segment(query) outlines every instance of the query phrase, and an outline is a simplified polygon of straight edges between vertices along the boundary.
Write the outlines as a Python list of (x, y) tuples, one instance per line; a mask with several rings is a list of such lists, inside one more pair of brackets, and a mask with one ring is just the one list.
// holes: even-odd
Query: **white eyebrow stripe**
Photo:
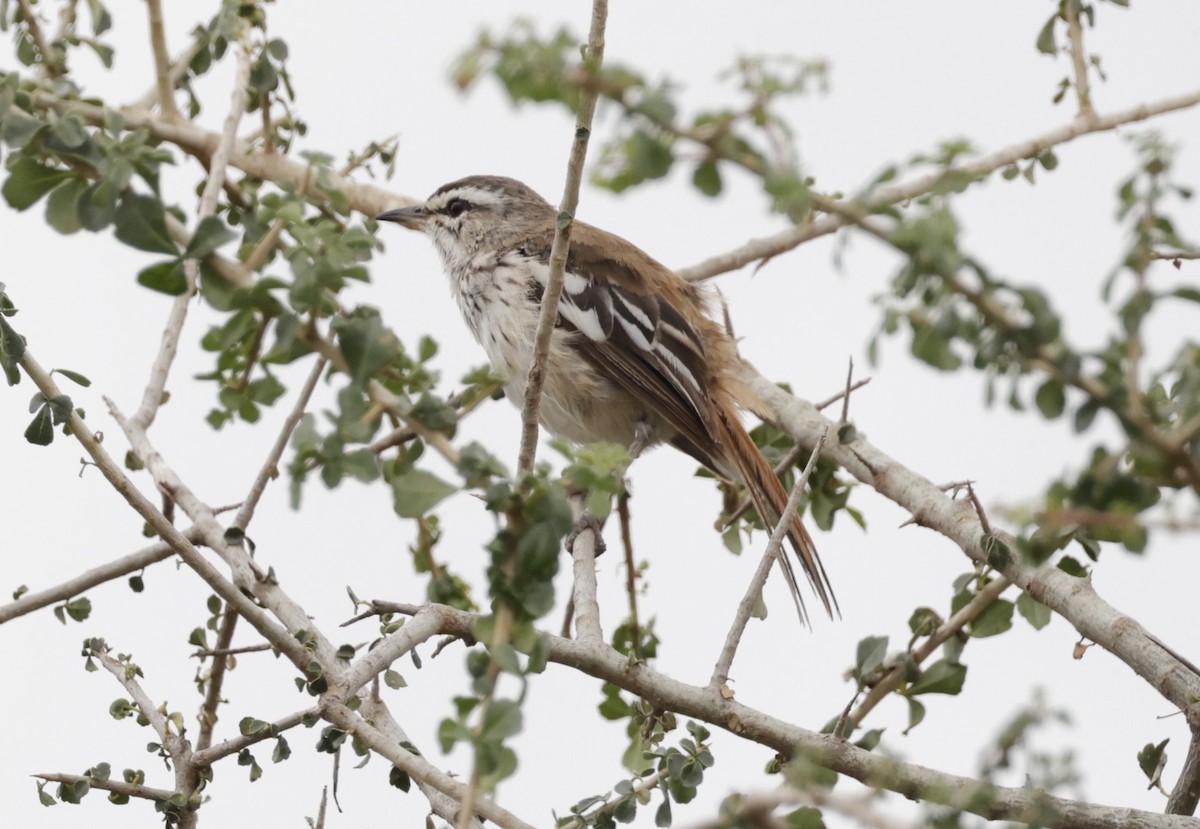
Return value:
[(437, 195), (436, 199), (431, 199), (428, 204), (430, 210), (441, 210), (453, 200), (457, 198), (462, 199), (472, 204), (493, 206), (500, 204), (502, 200), (499, 194), (487, 189), (471, 186), (466, 186), (443, 192)]

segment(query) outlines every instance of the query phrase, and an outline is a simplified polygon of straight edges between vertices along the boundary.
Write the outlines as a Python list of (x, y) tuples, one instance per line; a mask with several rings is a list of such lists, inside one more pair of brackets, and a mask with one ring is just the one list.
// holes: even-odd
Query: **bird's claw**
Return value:
[(570, 553), (574, 554), (574, 544), (581, 533), (587, 530), (592, 530), (595, 541), (595, 553), (597, 557), (606, 551), (606, 546), (601, 531), (603, 527), (603, 521), (588, 513), (584, 513), (575, 524), (564, 540), (565, 549)]

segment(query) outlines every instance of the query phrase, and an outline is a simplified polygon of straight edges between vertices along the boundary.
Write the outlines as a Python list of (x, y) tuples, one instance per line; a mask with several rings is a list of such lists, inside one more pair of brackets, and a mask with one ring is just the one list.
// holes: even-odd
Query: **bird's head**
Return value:
[(479, 251), (502, 250), (544, 228), (552, 228), (556, 212), (541, 196), (520, 181), (500, 176), (471, 176), (443, 185), (422, 204), (391, 210), (376, 217), (378, 221), (395, 222), (407, 228), (424, 232), (432, 238), (439, 249), (448, 259), (471, 255)]

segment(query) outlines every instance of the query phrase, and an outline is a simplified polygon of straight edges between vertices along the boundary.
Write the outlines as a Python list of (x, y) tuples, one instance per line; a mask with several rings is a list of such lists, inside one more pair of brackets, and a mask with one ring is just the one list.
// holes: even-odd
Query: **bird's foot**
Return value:
[(569, 553), (574, 554), (574, 545), (577, 539), (584, 531), (591, 530), (595, 539), (594, 550), (597, 557), (606, 551), (606, 545), (602, 535), (603, 521), (590, 514), (585, 512), (577, 521), (572, 529), (565, 538), (564, 543), (565, 548)]

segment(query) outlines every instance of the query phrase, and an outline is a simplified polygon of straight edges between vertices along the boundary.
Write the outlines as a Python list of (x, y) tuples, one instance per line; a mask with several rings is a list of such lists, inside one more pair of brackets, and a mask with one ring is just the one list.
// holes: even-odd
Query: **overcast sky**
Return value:
[[(1069, 62), (1037, 54), (1034, 38), (1055, 4), (1029, 1), (996, 4), (925, 0), (906, 3), (614, 3), (609, 16), (607, 58), (674, 81), (691, 109), (731, 100), (733, 90), (715, 79), (742, 52), (829, 59), (830, 92), (788, 104), (804, 167), (823, 191), (852, 193), (885, 167), (959, 136), (988, 152), (1069, 121), (1072, 102), (1050, 103)], [(720, 278), (746, 358), (808, 399), (824, 399), (842, 387), (848, 357), (874, 381), (854, 398), (851, 416), (874, 444), (937, 483), (972, 478), (992, 512), (1028, 503), (1052, 477), (1080, 466), (1096, 436), (1076, 441), (1065, 424), (983, 408), (983, 379), (914, 366), (903, 338), (885, 342), (880, 366), (867, 367), (864, 350), (880, 316), (871, 298), (884, 291), (897, 261), (868, 238), (839, 236)], [(564, 24), (585, 35), (589, 4), (461, 3), (336, 3), (268, 6), (271, 35), (289, 41), (298, 112), (310, 124), (305, 146), (338, 155), (399, 132), (395, 193), (420, 199), (444, 182), (472, 173), (511, 174), (558, 201), (573, 124), (558, 108), (511, 107), (490, 80), (464, 99), (450, 87), (447, 69), (479, 31), (527, 14), (545, 32)], [(150, 570), (140, 596), (118, 582), (90, 592), (95, 612), (84, 624), (60, 625), (47, 611), (4, 626), (0, 641), (11, 671), (0, 696), (9, 711), (0, 761), (0, 801), (12, 826), (155, 825), (157, 817), (141, 802), (118, 811), (95, 793), (80, 807), (39, 807), (30, 773), (83, 770), (99, 762), (146, 769), (148, 785), (170, 787), (170, 777), (144, 747), (153, 734), (105, 713), (121, 689), (104, 673), (84, 673), (78, 643), (99, 635), (143, 666), (148, 692), (193, 721), (199, 705), (185, 638), (206, 620), (205, 591), (191, 573), (167, 562)], [(885, 751), (950, 773), (975, 774), (982, 748), (1039, 687), (1050, 706), (1071, 709), (1072, 724), (1038, 734), (1043, 747), (1076, 749), (1084, 796), (1108, 804), (1162, 810), (1162, 796), (1147, 791), (1134, 757), (1143, 744), (1171, 737), (1168, 786), (1183, 758), (1187, 726), (1149, 686), (1097, 647), (1073, 661), (1074, 630), (1058, 617), (1038, 634), (1018, 619), (1013, 634), (968, 645), (968, 685), (960, 697), (931, 699), (926, 721), (906, 737), (903, 701), (885, 701), (866, 725), (886, 728)], [(852, 500), (869, 521), (867, 534), (845, 521), (817, 538), (845, 619), (799, 632), (780, 584), (768, 585), (769, 620), (752, 623), (733, 672), (739, 699), (814, 730), (843, 708), (853, 693), (842, 677), (862, 636), (885, 635), (902, 648), (911, 609), (927, 604), (945, 612), (951, 580), (971, 567), (949, 540), (903, 523), (904, 511), (859, 486)], [(13, 322), (41, 364), (81, 370), (94, 386), (71, 392), (116, 458), (127, 450), (100, 397), (135, 410), (170, 302), (135, 285), (134, 274), (152, 260), (103, 236), (60, 237), (44, 226), (40, 207), (21, 215), (0, 207), (1, 279), (21, 313)], [(1140, 126), (1062, 146), (1059, 168), (1031, 185), (994, 179), (958, 199), (966, 247), (1001, 276), (1041, 287), (1067, 312), (1066, 335), (1084, 346), (1103, 341), (1109, 323), (1096, 286), (1118, 263), (1125, 238), (1114, 220), (1116, 183), (1135, 167), (1127, 136)], [(710, 528), (720, 504), (711, 484), (692, 478), (694, 462), (663, 449), (632, 468), (636, 552), (651, 563), (643, 608), (664, 641), (660, 670), (703, 685), (755, 561), (728, 555)], [(91, 469), (78, 476), (79, 446), (61, 438), (46, 450), (22, 441), (30, 383), (0, 392), (0, 587), (39, 589), (144, 545), (140, 521)], [(344, 585), (365, 596), (416, 602), (424, 592), (406, 557), (411, 525), (394, 517), (385, 486), (306, 487), (303, 511), (291, 512), (282, 479), (270, 488), (251, 530), (258, 553), (328, 634), (352, 613)], [(555, 667), (533, 683), (518, 748), (522, 768), (499, 792), (500, 803), (535, 825), (621, 780), (624, 724), (598, 722), (599, 683)], [(683, 171), (619, 198), (584, 187), (579, 218), (626, 236), (668, 265), (684, 266), (782, 228), (752, 181), (733, 174), (722, 199), (703, 199)], [(217, 316), (197, 303), (189, 320), (165, 405), (151, 433), (159, 450), (200, 496), (215, 506), (240, 501), (292, 398), (254, 427), (237, 423), (216, 434), (203, 421), (213, 390), (188, 378), (212, 367), (197, 341)], [(1123, 9), (1100, 3), (1090, 46), (1110, 78), (1093, 89), (1101, 113), (1193, 90), (1200, 81), (1200, 4), (1177, 0)], [(385, 226), (386, 253), (372, 263), (372, 283), (350, 288), (346, 301), (376, 305), (407, 344), (427, 332), (442, 344), (438, 365), (451, 383), (484, 358), (462, 324), (428, 240)], [(1194, 592), (1200, 573), (1194, 538), (1158, 538), (1143, 557), (1108, 550), (1095, 574), (1096, 591), (1194, 661), (1200, 654)], [(277, 768), (259, 747), (265, 777), (251, 786), (246, 769), (222, 762), (200, 820), (206, 826), (299, 825), (315, 812), (330, 760), (311, 751), (316, 732), (290, 732), (294, 758)], [(433, 736), (453, 694), (466, 692), (459, 645), (418, 669), (401, 664), (409, 686), (387, 698), (402, 725), (433, 762), (466, 776), (468, 756), (442, 757)], [(219, 738), (232, 735), (242, 715), (272, 720), (311, 703), (293, 689), (290, 666), (258, 653), (243, 658), (227, 683)], [(341, 771), (341, 814), (330, 814), (329, 827), (416, 826), (427, 810), (422, 798), (385, 788), (386, 762), (353, 771), (349, 756)], [(143, 4), (114, 4), (117, 67), (107, 76), (81, 58), (78, 72), (88, 91), (115, 103), (140, 97), (150, 79)], [(768, 785), (759, 773), (771, 753), (718, 734), (716, 763), (693, 808), (675, 810), (677, 826), (704, 817), (733, 789)], [(472, 497), (449, 501), (440, 553), (459, 572), (480, 577), (491, 523)], [(520, 421), (508, 404), (494, 404), (463, 426), (463, 440), (482, 439), (515, 466)], [(1200, 112), (1159, 118), (1154, 125), (1179, 147), (1178, 178), (1200, 185)], [(624, 615), (623, 571), (612, 552), (598, 563), (605, 632)], [(1150, 360), (1172, 351), (1188, 331), (1184, 316), (1161, 315), (1151, 331)], [(203, 86), (209, 127), (224, 118), (230, 74), (219, 70)], [(172, 52), (183, 48), (198, 4), (165, 4)], [(197, 165), (182, 158), (172, 197), (190, 211)], [(1153, 278), (1197, 284), (1197, 263), (1176, 271), (1161, 263)], [(1179, 210), (1176, 227), (1200, 237), (1200, 210)], [(373, 639), (374, 627), (362, 624), (341, 633), (349, 643)], [(610, 135), (614, 113), (600, 108), (595, 137)], [(256, 641), (243, 625), (236, 644)], [(652, 808), (635, 825), (652, 826)]]

